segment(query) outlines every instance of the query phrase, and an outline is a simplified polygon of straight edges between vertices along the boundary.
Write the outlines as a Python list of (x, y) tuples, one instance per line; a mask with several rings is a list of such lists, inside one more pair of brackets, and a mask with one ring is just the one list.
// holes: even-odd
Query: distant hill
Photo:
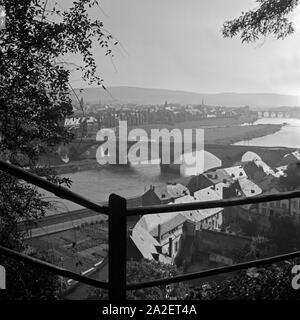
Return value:
[(107, 92), (101, 88), (88, 88), (75, 90), (79, 98), (83, 97), (84, 103), (93, 104), (99, 103), (100, 99), (102, 104), (107, 104), (116, 103), (123, 104), (127, 103), (140, 104), (163, 104), (166, 99), (169, 103), (192, 104), (201, 104), (203, 99), (206, 105), (210, 105), (229, 106), (236, 107), (248, 105), (252, 107), (266, 107), (295, 106), (300, 106), (300, 96), (285, 95), (262, 93), (232, 93), (204, 94), (191, 92), (170, 90), (133, 87), (107, 87), (108, 92)]

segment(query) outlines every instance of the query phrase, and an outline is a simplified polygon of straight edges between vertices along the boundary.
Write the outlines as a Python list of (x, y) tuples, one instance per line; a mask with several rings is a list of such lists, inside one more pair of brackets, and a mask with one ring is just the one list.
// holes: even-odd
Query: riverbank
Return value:
[(204, 129), (213, 128), (219, 128), (235, 126), (239, 126), (245, 123), (254, 123), (258, 118), (257, 116), (251, 115), (248, 117), (244, 116), (227, 118), (207, 118), (199, 120), (179, 122), (172, 124), (161, 123), (153, 124), (145, 124), (137, 126), (128, 126), (128, 130), (136, 129), (136, 128), (145, 130), (149, 136), (152, 129), (166, 129), (171, 130), (175, 128), (180, 130), (189, 129), (195, 129), (200, 128)]
[(220, 128), (213, 128), (205, 129), (205, 143), (228, 145), (233, 144), (240, 141), (248, 140), (273, 134), (281, 130), (283, 124), (262, 124), (258, 125), (236, 126), (231, 126)]
[(98, 169), (100, 170), (104, 166), (100, 166), (96, 159), (82, 159), (84, 160), (75, 161), (69, 162), (71, 163), (57, 165), (53, 167), (59, 175), (62, 174), (75, 173), (81, 171), (85, 171)]

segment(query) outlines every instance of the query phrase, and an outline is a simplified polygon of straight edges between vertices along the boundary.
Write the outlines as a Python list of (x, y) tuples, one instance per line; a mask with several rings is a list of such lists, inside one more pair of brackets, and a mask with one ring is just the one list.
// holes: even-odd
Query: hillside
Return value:
[(166, 99), (169, 103), (191, 104), (201, 104), (203, 99), (206, 105), (214, 105), (238, 107), (248, 105), (252, 107), (269, 107), (292, 106), (300, 106), (300, 96), (285, 95), (262, 93), (232, 93), (204, 94), (191, 92), (144, 88), (132, 87), (108, 87), (107, 89), (109, 93), (101, 88), (88, 88), (79, 90), (79, 89), (74, 90), (80, 98), (83, 97), (85, 103), (93, 104), (101, 102), (103, 104), (117, 103), (122, 104), (128, 103), (139, 104), (163, 104)]

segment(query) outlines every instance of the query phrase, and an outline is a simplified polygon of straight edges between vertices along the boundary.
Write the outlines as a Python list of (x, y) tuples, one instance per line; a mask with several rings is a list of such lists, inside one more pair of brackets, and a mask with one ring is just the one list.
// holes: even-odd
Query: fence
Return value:
[(70, 271), (65, 269), (6, 248), (0, 246), (0, 253), (6, 256), (41, 268), (62, 276), (99, 288), (108, 290), (110, 300), (126, 300), (126, 290), (134, 290), (192, 280), (206, 277), (223, 273), (227, 273), (243, 269), (265, 265), (300, 257), (300, 251), (271, 257), (203, 271), (181, 275), (163, 279), (131, 284), (126, 284), (126, 251), (127, 229), (127, 217), (139, 215), (144, 215), (156, 213), (162, 213), (234, 206), (271, 201), (277, 201), (295, 198), (300, 198), (300, 191), (285, 192), (278, 194), (272, 194), (255, 196), (248, 198), (231, 199), (212, 201), (175, 204), (130, 208), (126, 208), (126, 199), (114, 194), (110, 194), (108, 206), (100, 206), (63, 187), (54, 184), (42, 178), (1, 160), (0, 162), (0, 170), (12, 175), (16, 177), (50, 192), (61, 198), (68, 200), (98, 213), (108, 215), (109, 225), (109, 251), (108, 255), (109, 263), (109, 273), (108, 282), (102, 282)]

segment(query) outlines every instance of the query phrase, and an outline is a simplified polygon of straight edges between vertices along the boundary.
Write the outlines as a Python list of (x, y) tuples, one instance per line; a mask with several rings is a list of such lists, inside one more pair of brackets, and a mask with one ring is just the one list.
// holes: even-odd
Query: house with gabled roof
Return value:
[(186, 186), (189, 190), (192, 195), (198, 190), (201, 189), (206, 188), (212, 185), (212, 181), (209, 179), (203, 174), (198, 174), (200, 175), (196, 175), (189, 177), (189, 180)]
[(247, 178), (247, 174), (246, 173), (241, 165), (237, 166), (236, 166), (225, 168), (224, 169), (229, 176), (234, 180), (238, 180), (242, 178)]
[(179, 183), (167, 183), (166, 185), (162, 185), (156, 186), (151, 185), (149, 189), (142, 195), (142, 204), (143, 206), (150, 205), (155, 205), (166, 204), (173, 201), (177, 198), (186, 195), (190, 194), (190, 193), (187, 187)]
[[(262, 189), (256, 184), (254, 182), (247, 178), (243, 178), (238, 180), (239, 185), (244, 197), (252, 197), (258, 195), (262, 193)], [(252, 204), (247, 204), (249, 205), (240, 206), (242, 207), (246, 210), (250, 210), (252, 207), (256, 207), (256, 205)]]
[(176, 212), (169, 212), (171, 213), (145, 215), (140, 219), (136, 225), (137, 227), (145, 229), (152, 237), (154, 237), (161, 247), (161, 253), (167, 255), (172, 259), (174, 259), (179, 249), (180, 239), (183, 232), (182, 230), (184, 222), (186, 221), (186, 217), (180, 213)]
[(160, 243), (145, 229), (139, 225), (136, 225), (135, 227), (129, 230), (127, 244), (127, 260), (133, 259), (138, 261), (142, 259), (146, 259), (153, 260), (165, 263), (171, 263), (172, 260), (170, 256), (162, 253), (162, 247)]
[(223, 182), (221, 183), (229, 184), (233, 182), (234, 181), (232, 177), (222, 168), (218, 168), (218, 169), (208, 171), (203, 173), (204, 176), (210, 180), (212, 184), (217, 184)]
[[(222, 214), (223, 208), (214, 208), (210, 209), (203, 209), (184, 211), (180, 212), (186, 219), (196, 224), (196, 229), (204, 228), (209, 229), (219, 229), (222, 224)], [(207, 201), (218, 200), (222, 199), (221, 195), (215, 190), (215, 185), (207, 188), (199, 190), (194, 193), (194, 197), (192, 196), (187, 196), (176, 199), (174, 203), (186, 203), (203, 201)]]

